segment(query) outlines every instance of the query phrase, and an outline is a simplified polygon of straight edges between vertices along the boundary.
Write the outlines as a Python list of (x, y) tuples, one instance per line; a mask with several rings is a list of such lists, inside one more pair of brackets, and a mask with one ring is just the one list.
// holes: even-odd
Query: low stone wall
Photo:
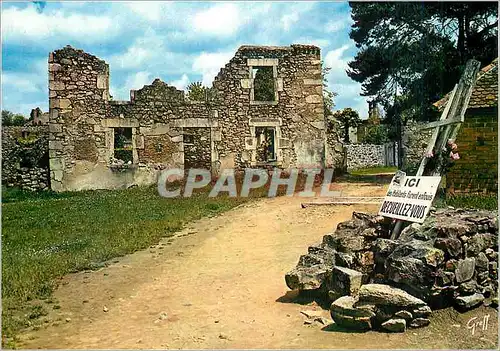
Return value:
[(332, 318), (339, 324), (360, 329), (379, 328), (390, 331), (404, 331), (407, 326), (420, 327), (430, 323), (428, 317), (433, 309), (453, 306), (465, 310), (484, 305), (498, 307), (498, 220), (495, 212), (446, 209), (432, 212), (422, 225), (412, 224), (403, 230), (398, 240), (390, 240), (391, 220), (380, 216), (354, 212), (352, 220), (340, 223), (334, 233), (325, 235), (321, 243), (310, 247), (306, 255), (301, 256), (296, 267), (284, 277), (289, 289), (315, 290), (334, 303), (331, 308)]
[(30, 126), (26, 127), (2, 127), (2, 184), (9, 187), (18, 187), (27, 190), (44, 190), (50, 188), (49, 162), (48, 147), (48, 130), (46, 126)]
[(363, 168), (382, 166), (395, 166), (397, 163), (397, 144), (388, 143), (384, 145), (368, 144), (349, 144), (345, 146), (346, 150), (347, 166), (347, 170), (353, 170)]

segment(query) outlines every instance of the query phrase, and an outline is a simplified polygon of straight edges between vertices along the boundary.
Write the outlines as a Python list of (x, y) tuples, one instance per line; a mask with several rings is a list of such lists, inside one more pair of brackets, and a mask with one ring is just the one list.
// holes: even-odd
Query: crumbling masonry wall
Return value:
[[(299, 167), (324, 167), (327, 154), (332, 155), (326, 143), (322, 88), (320, 49), (314, 46), (294, 45), (288, 47), (272, 47), (242, 46), (214, 80), (215, 99), (201, 102), (186, 100), (184, 93), (158, 79), (138, 90), (131, 90), (130, 101), (113, 101), (109, 94), (109, 65), (97, 57), (68, 46), (49, 54), (49, 147), (51, 184), (53, 191), (127, 187), (133, 185), (151, 184), (155, 182), (158, 170), (172, 167), (179, 168), (199, 167), (211, 169), (215, 175), (223, 169), (263, 166), (256, 159), (257, 144), (255, 130), (259, 127), (273, 128), (276, 159), (269, 165), (280, 168)], [(274, 101), (253, 101), (254, 82), (252, 67), (272, 67), (275, 96)], [(121, 162), (115, 159), (115, 134), (118, 128), (125, 128), (132, 135), (131, 144), (132, 156), (129, 162)]]
[(4, 126), (2, 129), (2, 184), (9, 187), (17, 187), (22, 189), (34, 191), (48, 189), (50, 185), (48, 147), (48, 131), (46, 126)]

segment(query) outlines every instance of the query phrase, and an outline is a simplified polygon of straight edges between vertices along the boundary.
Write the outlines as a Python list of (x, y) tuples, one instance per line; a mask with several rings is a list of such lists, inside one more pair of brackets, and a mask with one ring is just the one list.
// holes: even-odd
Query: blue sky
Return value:
[(360, 96), (361, 86), (350, 79), (345, 72), (348, 63), (356, 53), (355, 43), (348, 36), (352, 22), (348, 2), (163, 2), (159, 1), (111, 2), (3, 2), (1, 15), (2, 43), (2, 108), (27, 115), (37, 105), (44, 111), (48, 111), (47, 53), (69, 44), (99, 57), (109, 63), (111, 72), (110, 89), (115, 100), (128, 100), (130, 89), (138, 89), (151, 82), (157, 77), (183, 90), (189, 82), (200, 81), (210, 86), (214, 77), (241, 45), (266, 45), (315, 44), (322, 48), (322, 59), (332, 70), (328, 77), (330, 89), (338, 93), (336, 100), (336, 109), (351, 107), (359, 111), (361, 118), (367, 118), (367, 99)]

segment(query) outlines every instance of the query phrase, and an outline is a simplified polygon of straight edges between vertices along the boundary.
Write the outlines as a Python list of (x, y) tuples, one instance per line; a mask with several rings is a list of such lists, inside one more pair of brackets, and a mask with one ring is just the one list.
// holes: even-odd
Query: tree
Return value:
[(258, 67), (255, 73), (254, 82), (254, 101), (275, 101), (275, 85), (273, 73), (273, 68), (269, 66), (264, 67)]
[(436, 116), (430, 104), (450, 91), (459, 79), (468, 59), (474, 58), (487, 65), (497, 56), (498, 16), (497, 4), (493, 2), (456, 2), (452, 3), (432, 2), (354, 2), (350, 3), (354, 24), (349, 36), (354, 40), (359, 51), (349, 66), (347, 73), (353, 80), (362, 83), (363, 95), (373, 97), (384, 104), (386, 109), (398, 103), (399, 114), (405, 111), (409, 118), (428, 120)]
[(27, 121), (27, 120), (23, 115), (19, 114), (15, 114), (10, 111), (4, 110), (2, 110), (2, 125), (5, 126), (20, 126), (24, 125)]
[(344, 143), (350, 143), (349, 134), (349, 129), (357, 127), (361, 122), (358, 112), (350, 108), (345, 108), (342, 110), (337, 111), (332, 114), (332, 117), (340, 122), (344, 133)]
[(388, 131), (386, 125), (380, 124), (376, 125), (372, 125), (368, 126), (363, 139), (362, 142), (364, 143), (381, 145), (389, 141), (388, 135)]
[(187, 87), (187, 98), (192, 101), (211, 101), (215, 96), (215, 92), (213, 88), (206, 87), (202, 85), (202, 82), (197, 81), (199, 82), (194, 82), (190, 83)]

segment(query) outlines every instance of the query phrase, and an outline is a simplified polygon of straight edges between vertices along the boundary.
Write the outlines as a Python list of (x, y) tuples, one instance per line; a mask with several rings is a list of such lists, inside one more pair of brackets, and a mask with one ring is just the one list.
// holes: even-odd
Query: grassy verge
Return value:
[(372, 175), (383, 173), (393, 173), (397, 172), (398, 168), (396, 167), (371, 167), (367, 168), (364, 168), (350, 171), (349, 173), (353, 176), (357, 176)]
[(442, 195), (435, 199), (435, 206), (439, 208), (443, 208), (449, 206), (456, 208), (476, 209), (483, 210), (498, 211), (498, 199), (496, 195), (464, 195), (446, 196)]
[[(111, 191), (95, 191), (56, 193), (51, 192), (33, 193), (16, 190), (3, 190), (2, 197), (2, 325), (4, 347), (13, 343), (5, 343), (21, 329), (33, 325), (38, 317), (45, 315), (47, 307), (34, 302), (41, 300), (49, 301), (57, 278), (71, 272), (102, 267), (104, 261), (136, 251), (158, 242), (161, 237), (170, 236), (191, 221), (207, 216), (216, 215), (249, 200), (251, 198), (231, 198), (226, 196), (208, 197), (208, 189), (197, 193), (188, 198), (163, 198), (158, 195), (155, 187)], [(254, 193), (252, 197), (259, 197), (263, 194)]]

